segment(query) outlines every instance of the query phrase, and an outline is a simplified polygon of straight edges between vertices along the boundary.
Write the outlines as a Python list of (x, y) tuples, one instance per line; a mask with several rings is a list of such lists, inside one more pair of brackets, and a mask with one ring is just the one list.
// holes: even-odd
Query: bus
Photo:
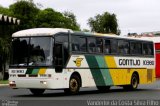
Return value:
[(155, 59), (156, 65), (155, 63), (156, 77), (158, 79), (160, 79), (160, 37), (158, 36), (151, 36), (147, 37), (143, 36), (139, 38), (142, 39), (148, 39), (153, 41), (154, 42), (155, 50)]
[(20, 31), (13, 33), (12, 38), (12, 52), (11, 61), (9, 69), (9, 84), (11, 88), (15, 89), (22, 88), (29, 89), (33, 95), (38, 95), (43, 94), (46, 89), (59, 89), (64, 90), (65, 93), (70, 94), (77, 94), (81, 87), (97, 87), (98, 91), (104, 92), (108, 91), (112, 86), (121, 86), (125, 89), (130, 90), (136, 90), (139, 84), (147, 84), (151, 83), (155, 81), (155, 70), (154, 47), (153, 42), (149, 40), (140, 40), (140, 39), (124, 37), (113, 35), (85, 32), (73, 31), (69, 29), (57, 28), (34, 28)]

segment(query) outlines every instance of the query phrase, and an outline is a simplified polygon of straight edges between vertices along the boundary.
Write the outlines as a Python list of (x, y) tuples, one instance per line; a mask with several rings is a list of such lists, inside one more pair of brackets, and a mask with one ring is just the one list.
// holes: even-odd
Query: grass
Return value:
[(0, 80), (0, 84), (8, 84), (8, 80)]

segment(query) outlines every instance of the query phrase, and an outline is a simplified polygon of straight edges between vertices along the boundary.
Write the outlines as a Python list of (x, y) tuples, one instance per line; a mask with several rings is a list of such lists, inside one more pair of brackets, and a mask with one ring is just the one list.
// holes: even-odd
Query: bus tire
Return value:
[(45, 89), (30, 89), (30, 90), (33, 95), (42, 95), (44, 93)]
[(69, 83), (69, 88), (65, 89), (64, 90), (65, 93), (68, 94), (78, 94), (80, 87), (81, 83), (80, 85), (80, 78), (76, 75), (72, 75), (74, 76), (71, 76)]
[(101, 92), (105, 92), (109, 91), (110, 87), (111, 86), (97, 86), (97, 89)]
[(122, 87), (126, 90), (136, 90), (138, 86), (139, 82), (139, 78), (137, 74), (135, 73), (134, 72), (131, 78), (130, 85), (126, 85)]

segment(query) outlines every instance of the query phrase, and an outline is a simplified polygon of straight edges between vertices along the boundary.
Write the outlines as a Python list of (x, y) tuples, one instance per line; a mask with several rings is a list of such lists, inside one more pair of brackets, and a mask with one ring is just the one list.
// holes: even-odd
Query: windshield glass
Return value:
[(12, 42), (12, 46), (13, 52), (12, 51), (13, 56), (12, 57), (12, 66), (47, 66), (52, 65), (52, 48), (53, 42), (51, 37), (33, 37), (29, 38), (14, 38)]

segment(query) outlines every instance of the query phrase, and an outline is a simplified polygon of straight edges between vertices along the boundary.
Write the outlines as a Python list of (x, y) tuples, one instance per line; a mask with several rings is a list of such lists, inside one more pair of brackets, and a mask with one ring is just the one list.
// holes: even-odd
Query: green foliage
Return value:
[(11, 49), (9, 41), (11, 40), (4, 38), (0, 38), (0, 79), (7, 79), (8, 77), (6, 73), (5, 75), (6, 65), (8, 62), (9, 64), (10, 52), (10, 47)]
[(96, 15), (93, 19), (92, 16), (90, 19), (89, 17), (88, 23), (91, 28), (91, 30), (99, 33), (112, 33), (117, 34), (119, 32), (118, 29), (118, 25), (117, 21), (116, 16), (115, 14), (111, 14), (107, 12), (105, 12), (105, 13), (101, 15), (100, 14)]
[(50, 8), (48, 8), (39, 12), (35, 19), (36, 25), (36, 27), (46, 27), (57, 28), (55, 27), (62, 28), (67, 28), (75, 30), (80, 30), (79, 25), (77, 24), (75, 15), (72, 13), (70, 13), (68, 12), (63, 15), (62, 13), (58, 12), (57, 12), (54, 10)]
[(7, 61), (9, 59), (10, 53), (10, 43), (9, 42), (10, 40), (6, 38), (0, 38), (0, 57), (1, 65), (4, 65)]
[(69, 28), (75, 30), (80, 30), (80, 26), (77, 22), (76, 17), (72, 12), (66, 11), (64, 13), (65, 18), (66, 28)]
[(40, 11), (37, 15), (35, 20), (36, 24), (36, 27), (53, 27), (51, 28), (59, 27), (63, 26), (64, 23), (62, 23), (63, 17), (61, 13), (59, 12), (57, 12), (50, 8), (47, 8), (47, 9)]
[(0, 14), (9, 15), (11, 14), (8, 8), (3, 8), (5, 7), (0, 6)]
[(11, 12), (11, 14), (12, 16), (17, 18), (21, 20), (21, 26), (20, 26), (22, 29), (31, 28), (35, 27), (34, 22), (34, 20), (39, 11), (40, 11), (38, 7), (37, 9), (37, 6), (31, 1), (19, 0), (21, 1), (18, 1), (15, 3), (11, 5), (10, 5), (9, 9)]
[(80, 28), (76, 21), (76, 18), (74, 14), (70, 12), (65, 12), (64, 14), (56, 11), (50, 8), (47, 8), (43, 10), (41, 10), (34, 4), (33, 0), (25, 1), (27, 0), (20, 0), (15, 3), (11, 5), (10, 4), (9, 10), (11, 11), (11, 15), (21, 20), (21, 22), (20, 29), (24, 29), (36, 27), (44, 27), (57, 28), (55, 27), (62, 28), (67, 28), (75, 30), (80, 30)]
[(8, 84), (10, 82), (7, 80), (0, 80), (0, 84)]

